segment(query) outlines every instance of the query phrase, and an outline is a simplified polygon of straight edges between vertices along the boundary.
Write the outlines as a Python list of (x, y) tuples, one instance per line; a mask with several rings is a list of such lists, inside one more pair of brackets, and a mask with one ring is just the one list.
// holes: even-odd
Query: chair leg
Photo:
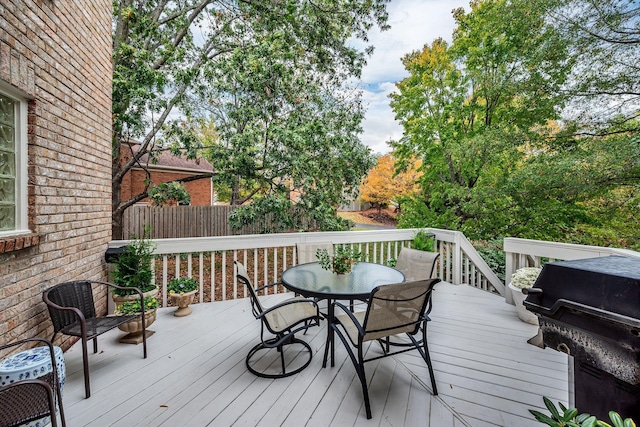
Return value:
[(284, 354), (283, 347), (281, 346), (277, 348), (280, 354), (281, 364), (282, 373), (285, 374), (286, 372)]
[(98, 348), (97, 337), (94, 337), (92, 341), (93, 341), (93, 353), (96, 354), (98, 352)]
[(83, 363), (83, 369), (85, 388), (85, 394), (86, 398), (89, 398), (91, 394), (90, 389), (90, 379), (89, 375), (88, 356), (88, 350), (87, 348), (88, 344), (87, 340), (85, 336), (83, 336), (82, 339)]
[(362, 343), (358, 348), (358, 365), (356, 369), (361, 382), (363, 393), (364, 400), (365, 404), (365, 408), (367, 419), (371, 419), (372, 417), (370, 402), (364, 367), (364, 360), (363, 356)]
[(427, 335), (426, 330), (427, 326), (425, 321), (422, 328), (422, 337), (423, 353), (424, 351), (423, 357), (427, 365), (431, 381), (433, 391), (433, 395), (438, 395), (438, 393), (434, 373), (427, 343)]
[(142, 325), (143, 331), (142, 335), (143, 347), (143, 358), (146, 359), (147, 357), (147, 342), (146, 337), (147, 339), (146, 326), (146, 317), (143, 311), (142, 314)]

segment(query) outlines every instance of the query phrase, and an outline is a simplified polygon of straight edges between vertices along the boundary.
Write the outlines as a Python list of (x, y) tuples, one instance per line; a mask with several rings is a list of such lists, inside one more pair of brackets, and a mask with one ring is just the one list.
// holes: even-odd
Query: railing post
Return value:
[(453, 280), (454, 284), (459, 285), (462, 283), (462, 259), (461, 240), (462, 232), (455, 232), (454, 237), (454, 244), (452, 264), (453, 264)]
[(511, 281), (511, 277), (515, 271), (517, 267), (517, 254), (510, 252), (505, 252), (506, 261), (505, 264), (505, 292), (504, 294), (505, 298), (505, 302), (514, 305), (513, 297), (511, 291), (507, 286), (510, 281)]

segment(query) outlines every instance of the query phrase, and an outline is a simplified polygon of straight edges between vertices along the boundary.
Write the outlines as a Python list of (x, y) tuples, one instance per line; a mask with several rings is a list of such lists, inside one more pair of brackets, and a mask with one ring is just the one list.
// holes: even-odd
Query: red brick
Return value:
[[(102, 280), (106, 278), (104, 263), (100, 261), (110, 237), (111, 212), (111, 131), (111, 3), (106, 0), (93, 1), (69, 0), (61, 3), (54, 13), (49, 2), (24, 2), (20, 0), (3, 0), (2, 8), (14, 14), (3, 23), (0, 45), (0, 79), (19, 89), (29, 98), (27, 115), (28, 171), (28, 225), (33, 234), (0, 238), (0, 253), (13, 252), (0, 260), (0, 303), (3, 315), (0, 319), (0, 345), (17, 338), (32, 336), (50, 336), (50, 323), (40, 293), (45, 287), (63, 280), (83, 278)], [(77, 220), (78, 214), (90, 214), (91, 227)], [(66, 338), (60, 340), (66, 350), (75, 340)]]

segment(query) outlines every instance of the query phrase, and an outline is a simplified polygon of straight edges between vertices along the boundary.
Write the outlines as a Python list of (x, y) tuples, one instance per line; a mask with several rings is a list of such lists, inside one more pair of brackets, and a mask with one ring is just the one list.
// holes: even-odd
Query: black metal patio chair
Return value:
[[(249, 289), (253, 315), (261, 321), (261, 327), (260, 342), (251, 349), (246, 358), (246, 365), (249, 371), (258, 376), (266, 378), (281, 378), (293, 375), (303, 370), (310, 364), (313, 353), (308, 343), (295, 337), (296, 333), (305, 331), (312, 326), (319, 326), (320, 315), (317, 303), (313, 300), (300, 297), (290, 298), (278, 304), (267, 308), (263, 307), (257, 295), (259, 291), (281, 284), (275, 283), (254, 289), (243, 264), (234, 260), (237, 270), (237, 277)], [(300, 356), (302, 352), (307, 352), (308, 358), (302, 364), (296, 363), (293, 370), (287, 371), (287, 365)], [(295, 344), (300, 345), (303, 349), (299, 352), (289, 351), (293, 357), (285, 362), (285, 350)], [(279, 360), (279, 370), (274, 371), (272, 366), (278, 362), (270, 357), (268, 353), (272, 355), (275, 350)], [(258, 369), (258, 365), (264, 368)]]
[(62, 426), (66, 426), (60, 386), (53, 345), (48, 340), (40, 338), (28, 338), (0, 347), (0, 352), (28, 343), (35, 342), (48, 347), (51, 358), (52, 371), (37, 378), (28, 378), (0, 385), (0, 427), (14, 427), (35, 421), (45, 417), (50, 417), (51, 427), (58, 427), (58, 421), (56, 415), (56, 404), (57, 402), (60, 419)]
[[(51, 342), (59, 332), (66, 335), (80, 337), (82, 341), (83, 363), (86, 399), (90, 397), (90, 385), (87, 344), (89, 340), (93, 340), (93, 350), (94, 354), (98, 352), (97, 337), (100, 335), (134, 319), (140, 317), (143, 332), (146, 328), (144, 311), (131, 315), (111, 315), (99, 317), (96, 313), (93, 292), (93, 285), (104, 286), (109, 288), (126, 289), (119, 286), (105, 282), (85, 280), (61, 283), (44, 291), (43, 300), (47, 306), (53, 325), (54, 331)], [(147, 358), (146, 334), (142, 333), (143, 357)], [(135, 290), (140, 296), (140, 306), (144, 307), (143, 293), (138, 288), (125, 288)]]
[[(379, 286), (371, 292), (366, 311), (353, 313), (344, 305), (338, 302), (334, 302), (334, 310), (339, 309), (345, 314), (336, 315), (331, 325), (332, 329), (338, 335), (345, 346), (361, 383), (365, 402), (366, 415), (368, 419), (372, 418), (369, 396), (364, 367), (365, 363), (370, 361), (417, 349), (427, 365), (432, 385), (433, 395), (437, 395), (437, 389), (427, 343), (427, 323), (430, 319), (426, 313), (426, 309), (429, 304), (434, 286), (440, 282), (439, 278)], [(389, 343), (387, 337), (402, 333), (406, 334), (410, 341), (412, 347), (392, 352), (388, 350)], [(371, 341), (379, 341), (382, 348), (382, 354), (364, 359), (364, 344)], [(422, 331), (421, 343), (413, 336)], [(325, 362), (328, 355), (329, 342), (325, 348)], [(353, 346), (357, 351), (357, 357), (351, 347)]]

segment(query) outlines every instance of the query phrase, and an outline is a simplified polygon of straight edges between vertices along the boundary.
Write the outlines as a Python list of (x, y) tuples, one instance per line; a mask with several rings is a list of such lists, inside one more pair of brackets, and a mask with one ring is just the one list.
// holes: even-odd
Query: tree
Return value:
[(541, 137), (539, 130), (551, 119), (557, 118), (564, 101), (558, 89), (566, 80), (566, 73), (572, 64), (566, 57), (558, 35), (553, 29), (544, 26), (544, 14), (538, 9), (532, 9), (527, 1), (492, 1), (472, 1), (471, 12), (466, 13), (461, 9), (453, 11), (457, 26), (451, 47), (442, 38), (406, 56), (402, 60), (411, 75), (397, 84), (399, 93), (392, 95), (391, 105), (405, 130), (403, 138), (393, 144), (399, 157), (405, 159), (418, 154), (422, 159), (422, 197), (412, 200), (400, 221), (401, 225), (444, 227), (461, 230), (473, 237), (503, 233), (509, 228), (508, 205), (512, 202), (500, 187), (525, 155), (527, 145)]
[(371, 203), (380, 210), (391, 202), (395, 203), (399, 210), (403, 198), (416, 194), (419, 190), (418, 182), (420, 174), (418, 170), (420, 166), (421, 162), (415, 159), (406, 166), (404, 170), (397, 170), (400, 165), (396, 165), (396, 161), (393, 154), (386, 154), (378, 158), (378, 162), (376, 166), (369, 171), (369, 173), (360, 186), (360, 196), (362, 200)]
[(148, 195), (155, 206), (162, 206), (184, 204), (190, 204), (190, 196), (183, 184), (173, 181), (170, 182), (165, 182), (153, 187), (148, 190)]
[[(385, 27), (386, 15), (384, 0), (340, 0), (327, 4), (298, 0), (228, 1), (216, 0), (187, 0), (176, 2), (153, 0), (120, 0), (113, 3), (113, 116), (112, 129), (113, 221), (112, 226), (114, 239), (122, 237), (122, 216), (125, 209), (147, 196), (147, 190), (127, 200), (121, 200), (121, 184), (126, 173), (135, 165), (147, 167), (139, 161), (146, 154), (153, 162), (160, 150), (171, 150), (191, 158), (198, 156), (202, 146), (196, 128), (192, 126), (189, 94), (202, 91), (211, 81), (220, 78), (220, 64), (241, 50), (261, 44), (263, 35), (280, 34), (297, 55), (304, 58), (309, 66), (306, 72), (326, 76), (335, 75), (343, 77), (357, 75), (364, 61), (364, 54), (345, 43), (351, 37), (366, 39), (366, 31), (376, 24)], [(140, 140), (140, 150), (122, 153), (130, 147), (121, 143), (130, 139)], [(213, 174), (189, 177), (189, 181), (209, 177)]]
[(583, 134), (603, 136), (620, 131), (620, 126), (624, 125), (624, 132), (638, 133), (640, 102), (640, 35), (640, 6), (637, 1), (625, 0), (551, 0), (545, 5), (550, 24), (562, 33), (571, 55), (575, 57), (578, 66), (574, 69), (566, 89), (572, 96), (571, 110), (568, 115), (580, 124), (579, 131)]
[(471, 12), (453, 11), (457, 23), (452, 46), (438, 39), (421, 51), (408, 54), (403, 61), (411, 76), (398, 84), (399, 93), (393, 97), (392, 104), (405, 129), (404, 138), (395, 144), (403, 158), (416, 154), (423, 158), (422, 196), (411, 200), (400, 219), (399, 226), (431, 226), (461, 230), (471, 237), (491, 240), (502, 235), (593, 244), (633, 246), (640, 228), (630, 215), (636, 209), (640, 187), (640, 145), (638, 141), (638, 68), (638, 16), (640, 10), (634, 2), (608, 0), (603, 2), (558, 0), (513, 1), (487, 0), (471, 2)]
[[(219, 137), (218, 143), (210, 143), (205, 155), (219, 173), (214, 180), (217, 186), (231, 189), (230, 202), (244, 211), (260, 211), (261, 215), (236, 213), (231, 217), (233, 226), (239, 228), (255, 218), (261, 218), (264, 214), (278, 210), (281, 217), (306, 212), (311, 215), (321, 229), (330, 228), (327, 224), (335, 224), (335, 208), (357, 185), (372, 163), (369, 150), (360, 143), (357, 137), (363, 115), (359, 93), (344, 86), (341, 76), (344, 71), (327, 75), (311, 71), (312, 66), (282, 34), (270, 32), (250, 37), (261, 41), (237, 50), (218, 63), (217, 76), (200, 96), (196, 103), (208, 122), (213, 122)], [(305, 209), (292, 209), (294, 202)], [(292, 218), (284, 223), (297, 223), (297, 219)]]

